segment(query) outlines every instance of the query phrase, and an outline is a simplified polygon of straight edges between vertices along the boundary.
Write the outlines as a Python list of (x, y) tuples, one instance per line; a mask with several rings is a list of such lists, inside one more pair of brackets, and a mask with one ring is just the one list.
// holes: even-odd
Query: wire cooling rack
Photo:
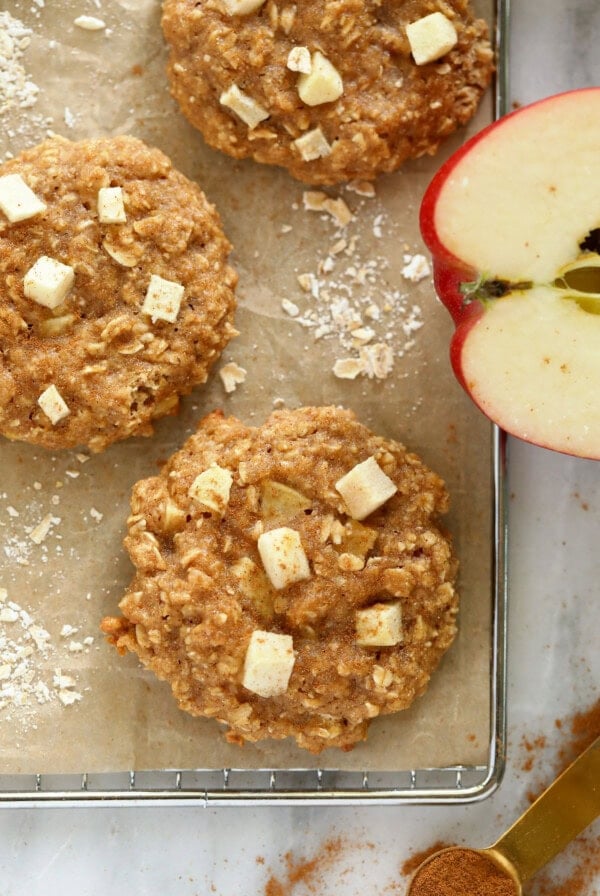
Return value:
[(493, 439), (494, 499), (494, 561), (493, 565), (490, 685), (490, 722), (488, 755), (485, 765), (382, 771), (346, 771), (326, 769), (218, 769), (135, 771), (108, 773), (0, 775), (0, 806), (19, 806), (135, 804), (157, 805), (178, 802), (200, 806), (277, 804), (284, 805), (394, 804), (463, 803), (480, 801), (492, 793), (500, 783), (504, 769), (506, 722), (506, 619), (507, 603), (506, 572), (506, 438), (495, 429)]
[(476, 801), (483, 798), (494, 789), (499, 779), (488, 766), (457, 766), (452, 768), (413, 770), (391, 773), (369, 772), (345, 772), (325, 770), (207, 770), (136, 772), (71, 775), (44, 775), (0, 776), (1, 799), (5, 805), (59, 805), (94, 802), (100, 804), (161, 804), (176, 801), (207, 807), (231, 804), (250, 805), (261, 803), (275, 803), (283, 805), (325, 803), (330, 804), (361, 803), (458, 802)]
[[(493, 520), (494, 526), (491, 601), (490, 723), (488, 752), (485, 765), (414, 769), (399, 771), (347, 771), (324, 769), (215, 769), (134, 771), (104, 773), (0, 775), (0, 806), (131, 805), (162, 805), (177, 802), (200, 806), (279, 804), (283, 805), (402, 804), (459, 803), (477, 802), (489, 796), (499, 784), (503, 776), (506, 736), (506, 643), (507, 639), (506, 522), (506, 440), (504, 434), (494, 428), (492, 441), (494, 482), (493, 495)], [(509, 0), (496, 0), (495, 38), (498, 60), (495, 87), (495, 117), (508, 112), (508, 46)]]

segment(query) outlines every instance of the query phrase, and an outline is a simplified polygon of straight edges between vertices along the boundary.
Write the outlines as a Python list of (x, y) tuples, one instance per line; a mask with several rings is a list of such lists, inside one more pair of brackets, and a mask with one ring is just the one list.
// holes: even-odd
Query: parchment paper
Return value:
[[(327, 190), (331, 196), (342, 195), (356, 217), (342, 234), (330, 217), (303, 209), (304, 187), (281, 172), (251, 163), (237, 163), (208, 149), (169, 98), (164, 71), (166, 55), (159, 26), (160, 10), (158, 0), (75, 0), (32, 7), (30, 1), (8, 0), (8, 11), (33, 29), (32, 42), (21, 61), (41, 91), (32, 110), (12, 110), (3, 117), (0, 152), (15, 152), (42, 139), (49, 117), (51, 129), (72, 139), (129, 132), (164, 150), (187, 176), (197, 180), (219, 209), (235, 251), (232, 260), (240, 275), (237, 325), (241, 334), (226, 350), (222, 363), (233, 360), (247, 370), (247, 381), (227, 396), (217, 372), (184, 403), (180, 416), (159, 422), (153, 439), (134, 439), (85, 460), (75, 452), (53, 455), (28, 446), (1, 441), (2, 494), (0, 502), (0, 586), (51, 635), (46, 659), (38, 658), (39, 674), (50, 682), (57, 670), (73, 678), (80, 700), (66, 707), (55, 696), (39, 705), (0, 711), (0, 768), (3, 773), (47, 773), (174, 768), (327, 768), (383, 770), (486, 762), (489, 739), (491, 571), (491, 430), (454, 381), (447, 357), (452, 322), (435, 297), (430, 276), (414, 284), (400, 274), (407, 256), (423, 251), (416, 217), (422, 192), (442, 160), (468, 136), (492, 118), (489, 95), (469, 129), (452, 138), (434, 159), (422, 159), (377, 182), (375, 198), (365, 198), (347, 190)], [(235, 747), (225, 743), (217, 723), (191, 718), (178, 711), (167, 687), (141, 668), (134, 657), (121, 658), (105, 644), (97, 627), (104, 614), (113, 613), (133, 570), (122, 547), (131, 484), (152, 473), (184, 441), (202, 415), (217, 407), (258, 425), (281, 400), (287, 405), (339, 403), (350, 407), (374, 430), (404, 442), (445, 478), (453, 498), (449, 524), (461, 562), (460, 636), (433, 678), (429, 690), (409, 711), (374, 721), (367, 741), (348, 754), (333, 749), (315, 758), (287, 742)], [(394, 370), (386, 379), (338, 380), (330, 370), (337, 358), (357, 354), (342, 346), (338, 334), (319, 339), (281, 309), (283, 297), (299, 305), (300, 317), (324, 304), (299, 289), (298, 273), (314, 272), (338, 238), (355, 239), (354, 251), (335, 258), (340, 283), (346, 267), (372, 264), (371, 278), (352, 286), (351, 300), (390, 306), (379, 322), (366, 321), (395, 349)], [(37, 546), (26, 533), (50, 512), (55, 520), (46, 539)], [(86, 33), (72, 24), (80, 14), (101, 16), (108, 28)], [(69, 651), (70, 642), (88, 640), (81, 650)], [(412, 316), (424, 324), (413, 332), (407, 322)], [(60, 634), (66, 624), (78, 630), (72, 636)]]

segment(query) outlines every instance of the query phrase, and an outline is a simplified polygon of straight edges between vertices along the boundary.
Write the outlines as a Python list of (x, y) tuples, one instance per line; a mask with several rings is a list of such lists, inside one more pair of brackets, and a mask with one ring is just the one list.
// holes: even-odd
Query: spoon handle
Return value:
[(512, 863), (519, 875), (521, 881), (525, 881), (557, 854), (600, 814), (600, 738), (597, 738), (554, 782), (492, 847)]

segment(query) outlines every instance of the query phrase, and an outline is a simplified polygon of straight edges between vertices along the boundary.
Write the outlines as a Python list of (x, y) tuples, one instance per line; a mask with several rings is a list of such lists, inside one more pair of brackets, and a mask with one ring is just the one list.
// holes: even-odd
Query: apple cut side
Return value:
[(560, 94), (511, 113), (479, 133), (444, 164), (431, 183), (421, 204), (421, 230), (433, 257), (435, 289), (457, 324), (449, 355), (458, 380), (485, 414), (507, 432), (538, 445), (569, 454), (600, 459), (600, 87)]

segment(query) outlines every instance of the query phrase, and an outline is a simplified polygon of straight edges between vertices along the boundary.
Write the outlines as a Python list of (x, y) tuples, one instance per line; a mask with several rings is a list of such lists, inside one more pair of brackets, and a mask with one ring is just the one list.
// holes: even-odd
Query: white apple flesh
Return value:
[(600, 87), (557, 95), (508, 115), (471, 140), (440, 169), (422, 201), (421, 222), (424, 237), (433, 255), (435, 282), (441, 298), (453, 314), (457, 326), (450, 354), (456, 375), (480, 408), (503, 429), (530, 442), (574, 455), (600, 459), (600, 230), (600, 173)]

